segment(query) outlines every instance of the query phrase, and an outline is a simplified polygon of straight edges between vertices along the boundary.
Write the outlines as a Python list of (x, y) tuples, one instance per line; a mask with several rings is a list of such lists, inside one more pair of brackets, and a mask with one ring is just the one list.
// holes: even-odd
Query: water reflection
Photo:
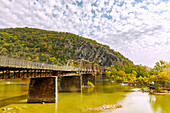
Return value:
[(86, 87), (82, 88), (82, 92), (76, 92), (58, 93), (58, 101), (56, 104), (52, 103), (38, 104), (27, 104), (26, 102), (28, 90), (28, 85), (24, 85), (16, 84), (9, 84), (5, 83), (8, 81), (0, 81), (0, 109), (4, 108), (5, 107), (26, 106), (21, 112), (29, 112), (44, 113), (48, 112), (53, 113), (94, 113), (94, 111), (87, 111), (87, 108), (89, 108), (97, 106), (104, 104), (120, 104), (124, 107), (109, 111), (105, 111), (103, 112), (122, 113), (169, 113), (170, 109), (170, 96), (160, 96), (148, 95), (148, 93), (144, 93), (140, 92), (137, 90), (133, 90), (136, 92), (131, 92), (134, 87), (124, 85), (124, 86), (114, 82), (98, 82), (95, 87)]
[(59, 112), (58, 111), (58, 102), (56, 102), (55, 107), (55, 113)]
[(94, 89), (94, 87), (84, 87), (82, 93), (91, 94), (93, 93)]
[(169, 113), (170, 111), (170, 96), (155, 95), (151, 95), (150, 98), (150, 103), (154, 111), (154, 112), (161, 113)]
[(0, 107), (2, 107), (12, 104), (10, 103), (15, 104), (22, 104), (26, 102), (20, 102), (20, 100), (23, 100), (27, 98), (27, 95), (19, 95), (21, 96), (12, 97), (0, 100)]
[(132, 92), (128, 94), (127, 94), (125, 98), (122, 100), (118, 102), (118, 103), (122, 105), (123, 107), (119, 109), (116, 109), (110, 112), (117, 113), (154, 113), (151, 106), (150, 106), (149, 102), (150, 98), (147, 93), (137, 92)]

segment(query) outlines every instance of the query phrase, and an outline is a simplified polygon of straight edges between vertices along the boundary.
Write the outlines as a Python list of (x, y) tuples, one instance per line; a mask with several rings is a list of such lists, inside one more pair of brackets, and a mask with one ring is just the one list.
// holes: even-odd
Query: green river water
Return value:
[[(170, 96), (150, 95), (148, 93), (144, 93), (137, 91), (136, 92), (137, 88), (133, 87), (124, 85), (121, 85), (121, 83), (110, 82), (112, 81), (97, 82), (96, 86), (93, 88), (82, 88), (82, 92), (72, 93), (73, 92), (62, 93), (58, 93), (58, 102), (56, 103), (50, 103), (40, 104), (42, 103), (36, 104), (38, 103), (34, 104), (27, 103), (28, 85), (20, 85), (20, 81), (18, 80), (12, 80), (8, 81), (0, 81), (0, 112), (5, 113), (99, 113), (96, 111), (90, 111), (86, 110), (89, 108), (93, 108), (100, 105), (105, 104), (121, 104), (123, 108), (118, 108), (113, 110), (109, 110), (101, 111), (99, 112), (108, 113), (170, 113)], [(4, 108), (12, 108), (11, 110), (3, 111)]]

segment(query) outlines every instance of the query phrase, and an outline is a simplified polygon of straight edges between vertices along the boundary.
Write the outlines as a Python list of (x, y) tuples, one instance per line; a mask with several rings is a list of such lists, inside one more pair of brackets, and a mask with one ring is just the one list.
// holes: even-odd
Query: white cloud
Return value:
[(82, 36), (94, 39), (101, 43), (109, 45), (112, 48), (121, 53), (130, 59), (136, 64), (144, 64), (149, 66), (153, 66), (155, 62), (161, 59), (168, 61), (170, 61), (170, 44), (170, 6), (170, 1), (164, 2), (161, 0), (145, 0), (141, 2), (136, 2), (133, 0), (75, 0), (41, 0), (37, 1), (33, 0), (12, 0), (11, 2), (7, 0), (0, 0), (0, 28), (15, 27), (25, 27), (25, 26), (66, 32), (69, 32), (82, 35)]

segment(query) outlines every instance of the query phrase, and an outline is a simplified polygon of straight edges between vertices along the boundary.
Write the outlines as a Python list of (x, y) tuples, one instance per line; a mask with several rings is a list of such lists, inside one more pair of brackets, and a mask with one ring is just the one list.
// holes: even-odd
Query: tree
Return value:
[(9, 52), (6, 48), (2, 48), (2, 51), (1, 49), (0, 54), (8, 54)]
[(154, 68), (154, 71), (157, 72), (153, 74), (155, 75), (150, 76), (150, 80), (151, 82), (155, 82), (156, 88), (159, 84), (159, 87), (170, 87), (169, 85), (170, 83), (170, 70), (169, 66), (170, 68), (170, 63), (165, 62), (163, 61), (159, 61), (161, 62), (157, 62)]
[(136, 80), (137, 72), (133, 70), (131, 74), (128, 74), (128, 80), (131, 81), (131, 82)]
[(158, 63), (157, 61), (154, 67), (154, 70), (160, 72), (164, 71), (163, 70), (166, 66), (167, 62), (166, 62), (162, 60), (161, 59)]
[(106, 73), (106, 77), (109, 78), (111, 77), (111, 71), (106, 70), (105, 73)]
[(49, 54), (42, 54), (40, 57), (40, 61), (43, 61), (48, 62), (49, 60), (49, 56), (50, 58)]

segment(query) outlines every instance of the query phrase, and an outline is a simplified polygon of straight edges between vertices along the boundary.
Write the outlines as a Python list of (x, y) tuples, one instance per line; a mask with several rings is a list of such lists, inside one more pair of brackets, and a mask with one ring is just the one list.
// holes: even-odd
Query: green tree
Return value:
[(6, 48), (2, 48), (0, 52), (0, 54), (8, 54), (9, 52)]

